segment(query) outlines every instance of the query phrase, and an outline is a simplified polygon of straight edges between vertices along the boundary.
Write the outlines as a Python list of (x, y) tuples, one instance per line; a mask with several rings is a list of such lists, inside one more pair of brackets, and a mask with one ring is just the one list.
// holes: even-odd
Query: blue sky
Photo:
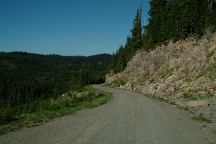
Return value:
[(11, 51), (23, 51), (35, 53), (46, 54), (75, 55), (90, 55), (102, 53), (111, 53), (117, 50), (120, 45), (124, 43), (128, 34), (129, 34), (132, 27), (132, 23), (138, 7), (141, 3), (143, 6), (143, 18), (145, 23), (147, 22), (148, 4), (148, 0), (0, 0), (0, 51), (10, 52)]

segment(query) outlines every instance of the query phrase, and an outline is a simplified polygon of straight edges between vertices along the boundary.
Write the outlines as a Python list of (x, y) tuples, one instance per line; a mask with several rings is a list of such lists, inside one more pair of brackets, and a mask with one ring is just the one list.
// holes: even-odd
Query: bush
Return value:
[(204, 74), (206, 74), (211, 78), (215, 79), (216, 77), (216, 63), (213, 63), (211, 64), (206, 68), (204, 72), (206, 73)]
[(10, 122), (14, 120), (15, 118), (15, 112), (13, 108), (9, 105), (5, 105), (7, 106), (1, 106), (0, 109), (0, 124), (5, 124)]
[(188, 99), (193, 100), (203, 99), (210, 98), (214, 96), (214, 94), (208, 91), (207, 91), (203, 93), (199, 93), (195, 91), (190, 90), (188, 91), (184, 93), (183, 92), (183, 97)]
[(167, 78), (173, 74), (173, 69), (169, 69), (165, 70), (161, 70), (158, 72), (158, 76), (161, 78)]
[(193, 100), (196, 100), (197, 98), (197, 96), (190, 90), (187, 92), (183, 93), (183, 97), (186, 98)]
[(122, 80), (116, 80), (112, 82), (114, 87), (119, 87), (126, 84), (126, 81)]
[(208, 59), (209, 58), (213, 56), (214, 55), (214, 51), (209, 51), (207, 54)]
[(29, 123), (35, 123), (42, 122), (42, 119), (41, 121), (40, 116), (35, 113), (33, 114), (24, 114), (23, 117), (24, 117), (26, 122)]
[[(53, 118), (58, 117), (75, 112), (76, 111), (81, 109), (92, 108), (103, 104), (107, 102), (112, 99), (112, 94), (94, 90), (93, 88), (87, 87), (86, 88), (81, 91), (83, 92), (74, 92), (76, 91), (69, 92), (60, 96), (56, 99), (53, 99), (39, 100), (35, 102), (30, 102), (30, 103), (18, 106), (12, 107), (8, 105), (2, 106), (0, 108), (0, 125), (3, 127), (0, 127), (0, 135), (16, 129), (18, 129), (25, 126), (32, 126), (37, 125), (44, 121), (46, 121)], [(80, 97), (77, 97), (78, 94), (81, 94)]]
[(193, 116), (192, 119), (197, 121), (202, 122), (212, 123), (212, 121), (201, 115), (196, 115), (198, 116)]
[(44, 107), (45, 110), (49, 110), (53, 111), (58, 110), (61, 108), (61, 105), (54, 103), (48, 103), (50, 104), (46, 104), (48, 105)]

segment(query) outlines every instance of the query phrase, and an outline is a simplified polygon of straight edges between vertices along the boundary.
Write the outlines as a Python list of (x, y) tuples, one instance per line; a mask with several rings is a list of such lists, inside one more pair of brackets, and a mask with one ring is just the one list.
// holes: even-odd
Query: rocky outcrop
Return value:
[[(166, 44), (159, 46), (155, 49), (149, 52), (142, 51), (138, 51), (136, 54), (127, 65), (126, 69), (121, 73), (115, 74), (111, 74), (107, 75), (106, 84), (114, 87), (118, 87), (133, 90), (139, 91), (143, 93), (147, 93), (163, 99), (169, 102), (177, 105), (183, 107), (187, 107), (188, 103), (193, 100), (198, 100), (198, 103), (202, 100), (208, 100), (208, 106), (214, 103), (216, 94), (216, 34), (208, 34), (198, 39), (191, 37), (187, 38), (187, 39), (175, 42), (170, 42)], [(199, 109), (203, 106), (199, 104), (188, 104)], [(203, 104), (204, 106), (206, 109), (206, 104)]]

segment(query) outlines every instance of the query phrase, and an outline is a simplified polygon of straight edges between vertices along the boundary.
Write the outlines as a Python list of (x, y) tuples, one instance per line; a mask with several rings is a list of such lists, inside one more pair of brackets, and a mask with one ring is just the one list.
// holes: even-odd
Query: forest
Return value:
[(54, 98), (64, 93), (70, 89), (77, 90), (88, 84), (99, 83), (104, 82), (105, 78), (111, 58), (111, 55), (105, 54), (98, 55), (86, 57), (82, 56), (70, 56), (48, 55), (44, 55), (34, 54), (23, 52), (17, 52), (5, 53), (1, 52), (0, 55), (0, 104), (3, 105), (7, 104), (15, 106), (31, 102), (37, 100), (45, 99), (50, 97)]
[(123, 71), (127, 65), (128, 61), (132, 58), (136, 51), (142, 49), (146, 51), (149, 51), (153, 49), (158, 45), (171, 41), (175, 41), (179, 40), (184, 39), (189, 36), (199, 37), (208, 32), (215, 32), (216, 28), (216, 0), (150, 0), (150, 6), (148, 24), (143, 26), (142, 15), (142, 8), (139, 8), (133, 22), (133, 27), (130, 34), (127, 38), (126, 44), (120, 46), (120, 47), (117, 51), (113, 56), (110, 68), (114, 73), (117, 73)]

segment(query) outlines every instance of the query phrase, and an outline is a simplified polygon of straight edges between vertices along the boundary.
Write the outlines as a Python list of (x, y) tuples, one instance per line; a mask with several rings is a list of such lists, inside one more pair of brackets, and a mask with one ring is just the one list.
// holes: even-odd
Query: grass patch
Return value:
[(201, 115), (196, 116), (198, 115), (192, 117), (192, 119), (196, 121), (201, 122), (212, 123), (212, 121)]
[(167, 69), (165, 70), (161, 70), (156, 74), (161, 78), (167, 78), (173, 74), (173, 69)]
[(4, 106), (1, 107), (0, 112), (0, 135), (5, 134), (11, 131), (17, 130), (23, 127), (30, 127), (34, 126), (39, 125), (44, 122), (46, 122), (54, 118), (59, 117), (76, 112), (77, 111), (82, 109), (93, 108), (101, 105), (106, 103), (112, 99), (112, 94), (95, 90), (91, 88), (88, 88), (83, 91), (78, 93), (76, 92), (70, 92), (62, 96), (61, 96), (54, 100), (53, 99), (41, 100), (27, 104), (15, 107), (12, 107), (8, 105), (3, 107)]
[(183, 97), (191, 100), (197, 100), (197, 95), (193, 92), (190, 90), (188, 91), (183, 93)]
[(208, 59), (209, 58), (213, 56), (214, 55), (214, 51), (209, 51), (207, 54)]
[(205, 74), (211, 78), (214, 79), (216, 79), (216, 62), (212, 63), (203, 71), (203, 74)]
[(126, 84), (126, 81), (122, 80), (116, 80), (112, 82), (112, 85), (115, 87), (119, 87)]
[(203, 99), (210, 98), (214, 96), (214, 94), (210, 92), (208, 92), (201, 94), (197, 92), (190, 90), (188, 91), (183, 93), (183, 97), (191, 100), (198, 100)]
[(2, 105), (0, 108), (0, 124), (2, 124), (10, 122), (14, 120), (15, 119), (14, 114), (15, 116), (15, 110), (9, 105)]

